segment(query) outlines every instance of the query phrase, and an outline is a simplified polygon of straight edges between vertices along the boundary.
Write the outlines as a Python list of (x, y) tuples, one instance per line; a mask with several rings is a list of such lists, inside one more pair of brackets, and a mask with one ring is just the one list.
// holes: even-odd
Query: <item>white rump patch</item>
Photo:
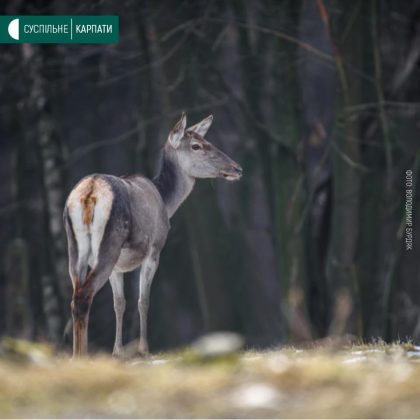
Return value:
[[(83, 269), (87, 267), (88, 263), (92, 266), (96, 266), (99, 249), (112, 207), (113, 195), (111, 188), (105, 181), (99, 178), (96, 179), (89, 177), (79, 183), (73, 191), (71, 192), (67, 201), (67, 205), (77, 244), (78, 250), (78, 256), (77, 269), (78, 273), (82, 273)], [(83, 207), (80, 200), (87, 194), (91, 194), (96, 197), (96, 201), (93, 211), (93, 218), (91, 224), (85, 224), (83, 220)]]

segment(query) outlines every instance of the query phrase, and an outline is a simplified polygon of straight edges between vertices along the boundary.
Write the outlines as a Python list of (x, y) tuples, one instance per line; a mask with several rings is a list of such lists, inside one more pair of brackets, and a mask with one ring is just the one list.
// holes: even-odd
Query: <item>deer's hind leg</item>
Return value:
[(95, 295), (104, 285), (110, 277), (113, 269), (118, 259), (124, 238), (119, 237), (118, 232), (107, 232), (111, 229), (106, 229), (103, 239), (99, 243), (97, 251), (93, 250), (93, 261), (92, 266), (84, 281), (79, 282), (74, 285), (73, 299), (71, 304), (73, 320), (73, 355), (78, 356), (86, 354), (88, 346), (88, 327), (89, 315), (92, 302)]
[(113, 356), (118, 357), (122, 356), (122, 334), (123, 318), (125, 310), (126, 305), (126, 301), (124, 295), (123, 274), (113, 271), (110, 277), (110, 283), (112, 288), (114, 304), (114, 309), (116, 317), (116, 330), (115, 341), (113, 351)]
[(73, 356), (80, 355), (87, 351), (87, 325), (90, 306), (93, 298), (93, 294), (87, 286), (87, 281), (88, 261), (91, 250), (90, 241), (90, 236), (87, 230), (78, 229), (77, 220), (75, 228), (66, 206), (64, 213), (64, 221), (68, 244), (69, 270), (73, 288), (73, 295), (71, 304), (71, 308), (73, 321)]
[(110, 277), (114, 266), (118, 258), (118, 254), (113, 258), (108, 259), (100, 256), (97, 264), (93, 266), (87, 276), (85, 281), (76, 285), (74, 289), (72, 303), (71, 305), (73, 318), (73, 356), (86, 355), (88, 346), (88, 327), (89, 315), (93, 299), (96, 294), (104, 285)]

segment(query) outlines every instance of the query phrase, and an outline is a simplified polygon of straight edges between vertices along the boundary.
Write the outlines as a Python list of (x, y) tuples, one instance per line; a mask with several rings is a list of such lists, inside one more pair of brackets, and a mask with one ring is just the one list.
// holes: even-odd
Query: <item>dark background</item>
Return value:
[[(160, 148), (183, 110), (187, 112), (190, 125), (212, 113), (215, 118), (207, 138), (244, 166), (244, 176), (238, 184), (219, 180), (202, 180), (171, 221), (172, 227), (151, 291), (150, 342), (152, 351), (184, 345), (209, 330), (232, 330), (243, 334), (249, 346), (261, 347), (311, 340), (335, 334), (350, 334), (367, 339), (420, 339), (420, 297), (419, 194), (414, 194), (414, 251), (405, 251), (405, 171), (411, 169), (416, 183), (420, 161), (420, 2), (395, 0), (131, 1), (2, 1), (1, 14), (112, 14), (120, 16), (120, 42), (116, 45), (1, 45), (0, 57), (0, 334), (61, 343), (70, 314), (71, 285), (67, 270), (66, 245), (61, 213), (69, 191), (82, 176), (96, 171), (121, 175), (139, 171), (153, 177)], [(111, 349), (114, 336), (114, 315), (110, 288), (107, 284), (95, 299), (90, 324), (90, 340), (92, 349)], [(138, 272), (126, 276), (125, 288), (128, 302), (124, 328), (125, 343), (138, 337)]]

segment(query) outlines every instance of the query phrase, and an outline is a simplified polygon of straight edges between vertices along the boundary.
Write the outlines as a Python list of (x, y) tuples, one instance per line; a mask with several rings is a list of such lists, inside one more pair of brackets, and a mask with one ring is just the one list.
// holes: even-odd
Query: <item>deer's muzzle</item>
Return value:
[(242, 169), (239, 165), (235, 164), (232, 164), (229, 168), (228, 170), (224, 170), (220, 171), (220, 176), (224, 178), (229, 181), (234, 181), (239, 180), (242, 176)]

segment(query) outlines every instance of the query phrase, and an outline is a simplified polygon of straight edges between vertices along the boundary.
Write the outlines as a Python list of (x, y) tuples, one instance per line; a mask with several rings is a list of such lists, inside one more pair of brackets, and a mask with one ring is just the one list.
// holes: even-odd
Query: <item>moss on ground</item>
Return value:
[(249, 351), (233, 357), (202, 361), (188, 353), (156, 355), (147, 362), (140, 359), (122, 362), (106, 356), (96, 356), (88, 359), (72, 361), (64, 356), (53, 356), (47, 347), (38, 345), (33, 348), (28, 344), (12, 347), (9, 341), (0, 354), (0, 417), (110, 417), (185, 418), (198, 417), (209, 418), (268, 417), (311, 418), (369, 418), (373, 417), (394, 418), (420, 417), (420, 355), (412, 344), (350, 346), (342, 349), (315, 348), (304, 350), (290, 348), (263, 352)]

